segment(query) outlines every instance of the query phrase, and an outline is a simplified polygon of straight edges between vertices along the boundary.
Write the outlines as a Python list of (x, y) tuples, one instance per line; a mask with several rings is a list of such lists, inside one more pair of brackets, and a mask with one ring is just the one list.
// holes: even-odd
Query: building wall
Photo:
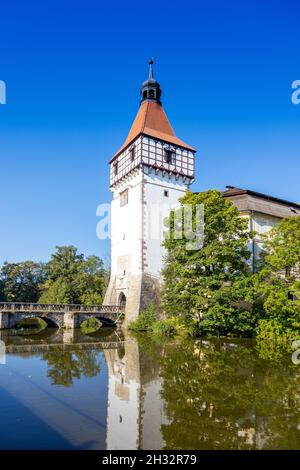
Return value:
[[(110, 163), (110, 186), (112, 187), (125, 176), (130, 172), (139, 166), (140, 166), (142, 157), (142, 137), (139, 137), (116, 158)], [(131, 153), (130, 151), (133, 146), (135, 149), (134, 159), (131, 158)], [(117, 174), (114, 172), (117, 164)]]
[(251, 258), (249, 259), (249, 263), (254, 269), (254, 263), (258, 261), (260, 257), (263, 247), (262, 236), (268, 233), (271, 229), (279, 224), (281, 218), (266, 214), (255, 212), (251, 213), (245, 213), (241, 212), (241, 217), (246, 218), (248, 222), (249, 231), (255, 231), (256, 235), (253, 242), (249, 243), (248, 248), (251, 253)]
[(263, 245), (262, 238), (261, 236), (266, 234), (274, 227), (278, 225), (281, 219), (277, 217), (265, 214), (255, 213), (252, 216), (252, 228), (257, 234), (254, 241), (254, 252), (255, 260), (259, 260), (262, 251)]
[[(193, 152), (174, 145), (171, 145), (159, 140), (144, 136), (142, 139), (142, 163), (151, 167), (161, 169), (186, 176), (192, 179), (194, 178), (195, 167), (194, 154)], [(164, 159), (164, 149), (166, 148), (171, 149), (174, 153), (174, 160), (170, 163), (166, 163)]]
[[(113, 198), (111, 205), (111, 273), (122, 278), (128, 275), (140, 275), (142, 267), (142, 231), (143, 233), (142, 219), (143, 175), (141, 167), (128, 175), (114, 187)], [(122, 207), (120, 203), (120, 195), (124, 190), (128, 190), (128, 203)]]
[(188, 188), (189, 179), (185, 179), (180, 175), (177, 179), (174, 174), (165, 174), (161, 171), (155, 171), (150, 167), (145, 167), (144, 170), (144, 251), (144, 271), (160, 279), (163, 266), (163, 262), (165, 251), (162, 245), (164, 240), (164, 233), (168, 231), (168, 227), (163, 225), (171, 210), (179, 206), (179, 198), (183, 197)]

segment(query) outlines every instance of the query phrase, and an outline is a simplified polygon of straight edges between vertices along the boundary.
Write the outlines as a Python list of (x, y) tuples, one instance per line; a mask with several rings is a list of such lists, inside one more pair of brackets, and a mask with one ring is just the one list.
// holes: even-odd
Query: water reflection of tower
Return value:
[(143, 360), (144, 355), (140, 350), (138, 343), (133, 339), (126, 342), (123, 347), (116, 350), (104, 351), (109, 371), (109, 384), (106, 446), (109, 450), (160, 449), (164, 447), (161, 427), (167, 422), (164, 412), (164, 403), (160, 393), (162, 388), (162, 380), (159, 376), (159, 369), (157, 364), (151, 365), (148, 360)]

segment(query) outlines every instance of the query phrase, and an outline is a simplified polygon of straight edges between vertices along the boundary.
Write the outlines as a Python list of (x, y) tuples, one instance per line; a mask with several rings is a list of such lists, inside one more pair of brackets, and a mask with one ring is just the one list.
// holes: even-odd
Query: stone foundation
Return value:
[(141, 310), (147, 308), (150, 304), (154, 304), (158, 305), (160, 302), (160, 296), (161, 284), (159, 279), (144, 272), (141, 276), (126, 276), (126, 279), (121, 281), (115, 276), (111, 278), (104, 300), (104, 305), (119, 305), (121, 296), (123, 293), (126, 297), (125, 320), (125, 327), (130, 322), (137, 318)]

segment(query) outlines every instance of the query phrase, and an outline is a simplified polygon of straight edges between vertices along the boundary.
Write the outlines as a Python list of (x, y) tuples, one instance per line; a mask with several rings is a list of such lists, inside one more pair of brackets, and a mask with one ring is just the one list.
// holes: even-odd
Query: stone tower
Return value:
[(153, 78), (153, 61), (151, 58), (148, 79), (142, 83), (140, 108), (124, 144), (113, 157), (110, 162), (110, 188), (113, 194), (111, 209), (111, 276), (109, 286), (104, 301), (106, 305), (126, 304), (126, 322), (136, 318), (140, 310), (152, 303), (159, 303), (159, 298), (164, 252), (162, 245), (163, 239), (163, 220), (178, 203), (178, 199), (182, 197), (194, 179), (194, 164), (195, 150), (176, 136), (163, 109), (161, 102), (161, 89), (159, 83)]

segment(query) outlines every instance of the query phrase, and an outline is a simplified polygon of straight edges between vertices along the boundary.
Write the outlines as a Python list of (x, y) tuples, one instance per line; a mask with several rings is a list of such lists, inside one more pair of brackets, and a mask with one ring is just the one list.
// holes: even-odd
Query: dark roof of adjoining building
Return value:
[(299, 204), (275, 197), (251, 190), (242, 189), (237, 187), (227, 186), (226, 190), (222, 192), (223, 196), (232, 199), (232, 201), (238, 208), (242, 212), (252, 211), (270, 215), (281, 218), (296, 215), (300, 215), (300, 204)]
[(294, 207), (298, 209), (300, 209), (300, 204), (279, 198), (275, 197), (251, 190), (238, 188), (239, 187), (226, 186), (227, 190), (223, 191), (223, 196), (228, 197), (239, 195), (247, 194), (260, 198), (281, 204)]

